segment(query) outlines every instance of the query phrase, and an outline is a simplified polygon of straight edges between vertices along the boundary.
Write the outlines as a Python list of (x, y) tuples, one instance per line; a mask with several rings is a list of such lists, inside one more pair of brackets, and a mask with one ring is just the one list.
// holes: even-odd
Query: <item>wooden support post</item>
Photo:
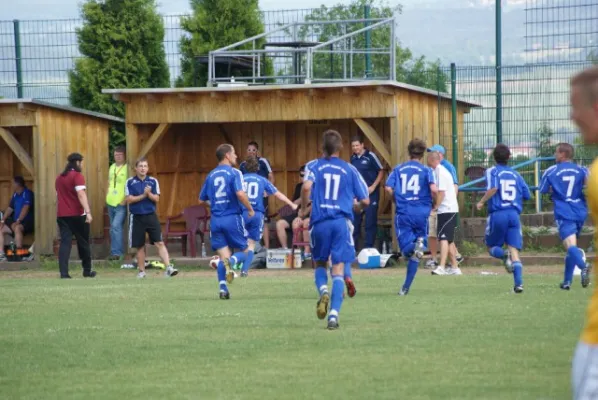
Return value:
[(225, 143), (232, 145), (234, 148), (235, 146), (233, 142), (232, 139), (224, 127), (224, 125), (222, 124), (218, 124), (218, 127), (224, 139)]
[(366, 121), (362, 119), (357, 118), (353, 120), (356, 121), (355, 122), (371, 142), (374, 147), (379, 153), (382, 157), (389, 165), (394, 166), (391, 155), (386, 146), (382, 138), (378, 134), (372, 126)]
[[(395, 117), (390, 118), (391, 157), (391, 161), (390, 165), (391, 171), (399, 162), (399, 147), (400, 143), (399, 139), (400, 129), (399, 120), (400, 116), (398, 113), (397, 101), (395, 96), (395, 109), (397, 113)], [(398, 246), (398, 242), (394, 225), (394, 218), (396, 210), (396, 205), (393, 197), (390, 200), (392, 205), (391, 209), (392, 219), (391, 229), (392, 239), (392, 245), (393, 249), (399, 250)]]
[(21, 145), (15, 137), (10, 131), (5, 128), (0, 127), (0, 135), (4, 140), (17, 158), (19, 159), (22, 164), (33, 177), (37, 176), (36, 175), (34, 169), (34, 165), (31, 157)]
[(134, 124), (130, 123), (126, 123), (126, 152), (127, 162), (129, 166), (129, 178), (135, 174), (134, 170), (135, 166), (136, 158), (138, 154), (139, 144), (139, 135), (138, 126)]
[(170, 126), (170, 124), (165, 123), (161, 123), (154, 131), (149, 139), (143, 146), (136, 158), (136, 160), (146, 156), (155, 146), (163, 137), (167, 132)]

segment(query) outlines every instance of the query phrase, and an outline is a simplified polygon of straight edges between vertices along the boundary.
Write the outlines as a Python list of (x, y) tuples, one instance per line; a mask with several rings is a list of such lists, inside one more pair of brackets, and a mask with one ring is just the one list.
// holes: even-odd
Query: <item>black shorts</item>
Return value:
[(458, 213), (437, 213), (437, 238), (439, 241), (446, 240), (450, 243), (454, 241), (455, 232), (457, 224), (457, 219)]
[(160, 223), (156, 213), (143, 215), (131, 214), (129, 220), (129, 247), (138, 249), (144, 247), (146, 242), (146, 232), (148, 235), (150, 240), (150, 244), (163, 241)]
[(287, 229), (291, 229), (293, 221), (298, 217), (298, 214), (295, 212), (291, 214), (281, 218), (281, 219), (285, 221), (289, 224), (289, 228)]
[[(30, 219), (26, 219), (22, 224), (24, 229), (24, 234), (26, 234), (30, 233), (34, 231), (34, 222), (32, 218), (28, 218)], [(11, 231), (14, 236), (14, 231), (12, 231), (12, 225), (15, 221), (13, 217), (11, 216), (5, 220), (5, 224)]]

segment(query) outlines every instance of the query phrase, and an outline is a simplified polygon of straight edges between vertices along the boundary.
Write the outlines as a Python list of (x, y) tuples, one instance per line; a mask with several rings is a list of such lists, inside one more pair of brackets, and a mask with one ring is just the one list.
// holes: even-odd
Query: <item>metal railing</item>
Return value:
[[(535, 192), (539, 190), (542, 172), (540, 166), (540, 162), (555, 161), (554, 155), (549, 157), (537, 157), (510, 167), (516, 170), (523, 168), (530, 165), (534, 165), (534, 174), (533, 172), (534, 185), (529, 187), (530, 191)], [(476, 187), (474, 186), (487, 181), (487, 177), (483, 176), (459, 186), (459, 192), (486, 192), (486, 187)], [(535, 200), (535, 207), (536, 213), (542, 212), (542, 196), (536, 193)]]
[[(269, 81), (302, 83), (362, 80), (364, 76), (355, 76), (353, 58), (358, 55), (377, 56), (388, 56), (387, 63), (382, 62), (377, 65), (386, 64), (387, 68), (380, 68), (366, 78), (396, 80), (396, 55), (395, 18), (376, 18), (328, 21), (295, 22), (210, 52), (208, 56), (208, 86), (213, 86), (219, 82), (241, 81), (253, 84), (264, 83)], [(216, 63), (221, 58), (228, 59), (236, 58), (244, 60), (251, 64), (251, 76), (216, 76)], [(372, 48), (368, 43), (367, 37), (376, 29), (384, 29), (388, 36), (389, 47)], [(268, 75), (264, 65), (269, 56), (278, 66), (276, 75)], [(275, 33), (286, 32), (291, 41), (283, 42), (279, 41), (267, 42)], [(330, 66), (330, 76), (321, 76), (315, 68), (329, 62)], [(335, 55), (341, 59), (341, 72), (339, 77), (335, 76), (334, 59)], [(281, 68), (281, 59), (292, 59), (291, 64)], [(358, 44), (361, 35), (366, 36), (364, 48), (360, 48)], [(332, 34), (323, 27), (328, 25), (337, 25)], [(357, 29), (361, 24), (366, 26)], [(313, 41), (305, 41), (306, 37)], [(343, 33), (338, 36), (333, 33)], [(331, 34), (333, 38), (326, 38)]]

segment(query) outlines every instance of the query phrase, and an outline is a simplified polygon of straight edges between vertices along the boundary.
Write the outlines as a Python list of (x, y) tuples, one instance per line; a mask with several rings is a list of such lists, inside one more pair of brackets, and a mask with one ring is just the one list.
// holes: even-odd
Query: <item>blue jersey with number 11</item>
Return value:
[(556, 220), (585, 221), (588, 213), (585, 196), (583, 190), (588, 174), (587, 169), (571, 162), (561, 162), (547, 169), (543, 175), (540, 187), (541, 193), (549, 193), (552, 186), (552, 193), (551, 197), (554, 203), (554, 212)]
[(355, 167), (337, 157), (332, 157), (328, 159), (324, 158), (313, 160), (306, 165), (306, 179), (313, 182), (311, 194), (312, 206), (310, 225), (311, 226), (320, 221), (329, 219), (346, 218), (353, 219), (353, 209), (354, 199), (361, 200), (369, 198), (368, 188), (365, 182)]
[(392, 170), (385, 185), (393, 189), (396, 208), (396, 214), (426, 215), (430, 213), (432, 206), (432, 194), (429, 186), (436, 183), (434, 174), (432, 169), (416, 161), (409, 161), (398, 165)]
[(211, 214), (214, 216), (222, 216), (238, 214), (242, 214), (242, 207), (237, 197), (236, 192), (244, 190), (243, 179), (242, 173), (239, 170), (227, 165), (220, 165), (208, 174), (200, 193), (199, 199), (203, 201), (210, 201)]
[(513, 169), (505, 165), (497, 165), (486, 170), (487, 190), (496, 188), (497, 192), (488, 202), (488, 212), (491, 213), (496, 211), (513, 209), (521, 214), (523, 206), (523, 201), (530, 198), (529, 188), (521, 176)]

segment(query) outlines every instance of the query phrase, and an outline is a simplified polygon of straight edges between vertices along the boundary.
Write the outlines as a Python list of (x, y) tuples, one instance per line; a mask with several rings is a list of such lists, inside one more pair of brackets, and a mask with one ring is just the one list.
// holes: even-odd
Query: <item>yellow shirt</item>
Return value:
[[(582, 334), (581, 339), (584, 343), (592, 345), (598, 345), (598, 285), (596, 285), (596, 278), (598, 274), (594, 273), (594, 291), (589, 303), (586, 313), (586, 324)], [(598, 214), (598, 158), (592, 164), (590, 168), (586, 190), (588, 202), (588, 207), (593, 220), (597, 222)], [(598, 244), (598, 229), (594, 235), (594, 242)], [(595, 261), (593, 265), (597, 265)]]
[(110, 206), (114, 207), (119, 205), (123, 201), (125, 197), (125, 186), (128, 176), (128, 172), (127, 168), (126, 163), (118, 167), (116, 164), (111, 165), (109, 172), (109, 184), (106, 197), (106, 203)]

